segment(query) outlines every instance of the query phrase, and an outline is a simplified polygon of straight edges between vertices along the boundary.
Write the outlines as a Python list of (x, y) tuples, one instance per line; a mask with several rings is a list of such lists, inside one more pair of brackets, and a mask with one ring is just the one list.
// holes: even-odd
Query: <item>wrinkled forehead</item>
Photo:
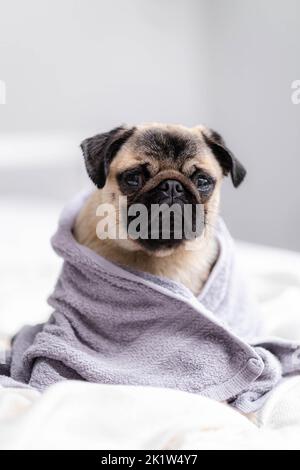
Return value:
[(150, 126), (148, 127), (138, 127), (132, 136), (121, 149), (112, 164), (112, 170), (118, 171), (133, 167), (139, 164), (148, 163), (154, 173), (163, 169), (171, 168), (180, 171), (186, 171), (195, 164), (200, 165), (205, 169), (212, 168), (218, 172), (219, 166), (215, 160), (202, 135), (199, 131), (178, 126)]
[(161, 162), (165, 160), (174, 164), (174, 166), (181, 167), (186, 160), (196, 157), (204, 147), (204, 143), (200, 136), (193, 135), (191, 132), (180, 130), (155, 127), (138, 130), (132, 141), (132, 147), (135, 153), (141, 156), (143, 155), (150, 158)]

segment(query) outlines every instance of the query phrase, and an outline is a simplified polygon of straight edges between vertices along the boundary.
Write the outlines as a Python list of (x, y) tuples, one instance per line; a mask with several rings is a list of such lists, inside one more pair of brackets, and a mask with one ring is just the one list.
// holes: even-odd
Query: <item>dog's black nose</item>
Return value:
[(157, 187), (166, 195), (164, 196), (175, 198), (181, 196), (184, 191), (184, 189), (181, 183), (177, 180), (169, 179), (170, 180), (165, 180)]

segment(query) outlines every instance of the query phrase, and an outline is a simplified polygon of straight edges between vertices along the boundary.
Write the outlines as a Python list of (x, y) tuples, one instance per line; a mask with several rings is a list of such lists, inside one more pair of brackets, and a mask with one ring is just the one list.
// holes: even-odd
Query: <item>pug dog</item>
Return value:
[[(81, 144), (87, 172), (97, 189), (91, 194), (77, 216), (73, 231), (76, 240), (110, 261), (132, 269), (171, 279), (186, 286), (196, 295), (200, 293), (218, 257), (218, 245), (215, 235), (215, 228), (219, 211), (221, 186), (224, 176), (230, 175), (234, 186), (238, 187), (242, 182), (246, 174), (246, 170), (227, 147), (223, 139), (218, 133), (203, 126), (188, 128), (181, 125), (169, 125), (152, 123), (139, 125), (134, 127), (122, 126), (87, 139)], [(203, 225), (193, 238), (183, 236), (174, 238), (172, 228), (168, 238), (161, 236), (161, 231), (154, 237), (132, 237), (126, 228), (128, 237), (99, 237), (97, 208), (103, 204), (114, 209), (116, 213), (115, 224), (119, 226), (123, 224), (119, 205), (121, 199), (126, 201), (122, 207), (127, 212), (133, 204), (141, 204), (149, 209), (153, 205), (171, 205), (176, 204), (182, 207), (187, 204), (193, 208), (202, 206)], [(182, 214), (194, 228), (197, 221), (196, 211), (192, 211), (188, 215)], [(147, 218), (147, 223), (151, 236), (151, 218)]]

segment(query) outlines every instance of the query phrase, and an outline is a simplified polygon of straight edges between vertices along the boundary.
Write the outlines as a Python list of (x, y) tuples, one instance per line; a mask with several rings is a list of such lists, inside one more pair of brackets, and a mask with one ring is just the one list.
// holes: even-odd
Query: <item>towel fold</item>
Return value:
[(221, 401), (229, 401), (233, 406), (246, 413), (255, 411), (261, 407), (269, 393), (286, 374), (300, 372), (300, 348), (298, 344), (274, 338), (268, 339), (260, 338), (260, 322), (259, 313), (247, 290), (247, 284), (242, 278), (237, 266), (233, 242), (222, 220), (219, 221), (216, 233), (220, 248), (219, 257), (202, 292), (198, 298), (182, 285), (166, 279), (139, 272), (134, 272), (107, 261), (89, 249), (77, 243), (72, 234), (74, 220), (87, 195), (79, 196), (66, 207), (60, 219), (58, 230), (52, 240), (53, 248), (63, 259), (63, 266), (53, 293), (48, 301), (54, 310), (49, 320), (44, 324), (23, 328), (13, 339), (12, 348), (5, 364), (0, 365), (0, 386), (27, 386), (42, 390), (54, 383), (65, 379), (82, 380), (96, 383), (146, 385), (173, 388), (200, 394)]

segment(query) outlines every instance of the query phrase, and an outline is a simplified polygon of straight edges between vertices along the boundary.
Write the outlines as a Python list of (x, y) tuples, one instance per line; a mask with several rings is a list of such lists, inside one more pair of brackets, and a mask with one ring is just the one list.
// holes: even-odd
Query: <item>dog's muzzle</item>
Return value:
[(137, 241), (142, 246), (148, 250), (153, 251), (177, 247), (185, 241), (194, 239), (200, 236), (203, 230), (204, 224), (204, 213), (203, 206), (199, 200), (199, 194), (190, 181), (181, 174), (171, 170), (168, 175), (165, 174), (163, 179), (161, 173), (159, 178), (153, 178), (136, 197), (127, 207), (127, 230), (129, 237)]

